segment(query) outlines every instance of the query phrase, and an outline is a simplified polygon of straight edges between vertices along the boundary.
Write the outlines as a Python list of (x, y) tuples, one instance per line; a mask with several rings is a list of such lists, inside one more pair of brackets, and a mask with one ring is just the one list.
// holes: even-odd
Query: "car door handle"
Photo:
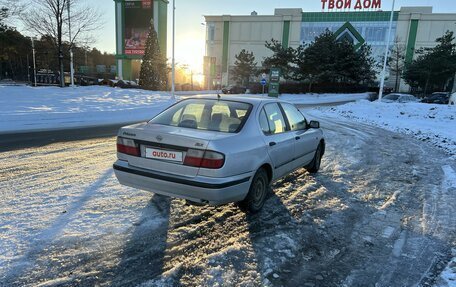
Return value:
[(269, 142), (269, 146), (273, 146), (277, 144), (276, 142)]
[(298, 136), (295, 137), (296, 140), (300, 140), (302, 138)]

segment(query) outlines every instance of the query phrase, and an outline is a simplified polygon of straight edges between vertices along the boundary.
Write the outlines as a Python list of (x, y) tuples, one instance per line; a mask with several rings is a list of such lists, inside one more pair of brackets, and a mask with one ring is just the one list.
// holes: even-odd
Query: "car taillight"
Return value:
[(207, 151), (192, 149), (188, 149), (184, 162), (184, 165), (198, 167), (213, 169), (217, 169), (222, 167), (224, 163), (225, 157), (223, 154), (217, 152), (211, 151)]
[(134, 156), (140, 156), (140, 154), (139, 145), (135, 143), (135, 140), (119, 137), (117, 139), (117, 152), (126, 154)]

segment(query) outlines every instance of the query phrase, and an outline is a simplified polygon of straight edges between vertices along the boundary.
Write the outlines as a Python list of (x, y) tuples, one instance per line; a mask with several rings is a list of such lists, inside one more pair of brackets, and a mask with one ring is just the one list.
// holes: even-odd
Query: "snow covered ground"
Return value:
[(280, 99), (297, 104), (307, 104), (312, 105), (317, 104), (340, 103), (365, 99), (369, 97), (369, 93), (356, 93), (352, 94), (281, 94)]
[[(217, 207), (190, 207), (182, 200), (166, 198), (119, 185), (112, 172), (112, 163), (115, 159), (115, 138), (94, 139), (49, 145), (0, 153), (0, 286), (202, 286), (206, 285), (287, 286), (455, 286), (456, 198), (456, 165), (454, 159), (431, 146), (406, 135), (429, 142), (453, 155), (455, 150), (455, 108), (442, 105), (373, 103), (362, 100), (342, 106), (303, 109), (307, 118), (320, 120), (327, 139), (327, 150), (319, 173), (313, 176), (302, 169), (274, 184), (274, 192), (267, 200), (263, 211), (255, 215), (245, 215), (233, 204)], [(49, 129), (118, 123), (148, 119), (173, 102), (169, 94), (138, 90), (126, 90), (103, 87), (88, 87), (72, 89), (16, 87), (0, 87), (0, 132), (39, 129)], [(368, 95), (285, 95), (281, 98), (300, 104), (311, 104), (357, 100)]]
[(346, 104), (335, 107), (325, 108), (319, 108), (320, 112), (327, 116), (337, 116), (350, 119), (358, 122), (372, 125), (395, 132), (411, 135), (423, 141), (429, 142), (438, 147), (444, 150), (452, 156), (456, 156), (456, 107), (446, 105), (415, 103), (388, 103), (370, 102), (366, 100), (361, 100), (356, 102)]
[[(167, 92), (157, 92), (134, 89), (124, 89), (101, 86), (79, 87), (74, 88), (42, 87), (35, 88), (27, 86), (0, 86), (0, 133), (36, 131), (105, 125), (137, 122), (149, 119), (168, 106), (175, 102)], [(366, 98), (368, 94), (349, 94), (345, 95), (317, 94), (307, 95), (284, 95), (280, 98), (299, 104), (313, 104), (333, 102), (341, 102)], [(177, 99), (190, 95), (201, 94), (213, 94), (218, 91), (200, 91), (198, 92), (177, 92)]]
[(254, 215), (246, 215), (233, 204), (216, 207), (187, 206), (183, 200), (171, 199), (119, 185), (112, 171), (112, 164), (115, 159), (115, 137), (56, 143), (44, 146), (0, 153), (0, 286), (325, 286), (431, 286), (443, 269), (442, 280), (451, 280), (451, 269), (445, 270), (454, 247), (456, 224), (455, 162), (439, 150), (412, 138), (340, 117), (329, 117), (312, 108), (303, 112), (310, 118), (320, 120), (327, 139), (327, 148), (320, 173), (313, 175), (301, 169), (275, 183), (262, 211)]
[(10, 87), (6, 86), (0, 86), (0, 132), (17, 132), (37, 130), (44, 130), (92, 126), (140, 121), (150, 118), (174, 102), (169, 95), (147, 91), (130, 89), (119, 89), (98, 86), (70, 88), (63, 89), (56, 87), (41, 87), (35, 88), (27, 86)]

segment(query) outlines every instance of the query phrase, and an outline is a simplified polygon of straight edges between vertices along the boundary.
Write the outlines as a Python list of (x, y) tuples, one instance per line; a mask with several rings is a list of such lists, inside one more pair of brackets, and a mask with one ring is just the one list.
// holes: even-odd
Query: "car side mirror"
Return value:
[(309, 123), (309, 128), (317, 129), (320, 128), (320, 124), (319, 121), (317, 121), (311, 120)]

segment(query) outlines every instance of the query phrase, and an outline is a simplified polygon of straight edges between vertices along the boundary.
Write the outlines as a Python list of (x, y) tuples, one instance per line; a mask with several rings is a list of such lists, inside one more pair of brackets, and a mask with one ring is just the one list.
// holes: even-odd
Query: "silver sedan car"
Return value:
[(192, 202), (217, 205), (237, 201), (244, 210), (255, 212), (262, 209), (270, 183), (304, 166), (310, 172), (317, 172), (325, 149), (325, 139), (317, 121), (308, 122), (301, 112), (292, 104), (273, 98), (233, 96), (206, 96), (186, 99), (171, 106), (148, 122), (127, 126), (120, 129), (117, 140), (117, 160), (113, 166), (119, 182), (124, 185), (172, 197), (182, 198)]

